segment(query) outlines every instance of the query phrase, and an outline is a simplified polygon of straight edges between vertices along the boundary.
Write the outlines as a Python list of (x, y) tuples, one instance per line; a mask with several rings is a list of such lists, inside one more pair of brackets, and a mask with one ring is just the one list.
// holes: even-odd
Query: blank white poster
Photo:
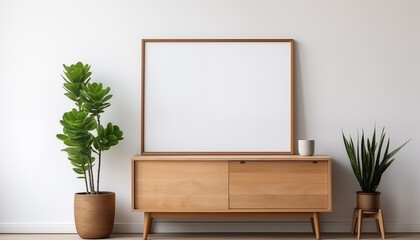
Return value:
[(267, 153), (291, 153), (292, 137), (292, 41), (286, 41), (257, 41), (243, 42), (229, 41), (225, 42), (215, 41), (174, 41), (144, 41), (143, 58), (144, 63), (143, 76), (144, 85), (143, 94), (143, 139), (144, 153)]

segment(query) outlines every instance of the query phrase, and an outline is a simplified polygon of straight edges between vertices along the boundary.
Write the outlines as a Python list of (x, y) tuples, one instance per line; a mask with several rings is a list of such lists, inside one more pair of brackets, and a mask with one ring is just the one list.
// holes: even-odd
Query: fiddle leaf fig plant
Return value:
[(360, 138), (358, 134), (356, 147), (351, 136), (347, 139), (343, 132), (342, 135), (346, 151), (353, 171), (363, 192), (375, 192), (381, 180), (382, 175), (385, 172), (395, 159), (393, 156), (411, 140), (407, 141), (403, 144), (392, 151), (389, 150), (390, 138), (385, 142), (386, 133), (385, 132), (385, 128), (382, 129), (382, 132), (378, 142), (376, 136), (376, 127), (374, 128), (372, 139), (366, 138), (363, 130)]
[[(113, 146), (117, 145), (123, 138), (123, 131), (116, 125), (109, 123), (104, 127), (101, 123), (101, 114), (111, 105), (109, 101), (113, 96), (109, 94), (110, 88), (104, 88), (102, 83), (90, 83), (91, 78), (90, 65), (79, 62), (69, 66), (64, 65), (63, 87), (66, 92), (64, 95), (74, 102), (76, 107), (69, 111), (64, 113), (60, 122), (63, 128), (63, 133), (57, 134), (57, 138), (63, 142), (66, 147), (61, 150), (66, 152), (73, 167), (73, 171), (78, 174), (78, 178), (84, 179), (85, 183), (86, 193), (91, 194), (97, 194), (101, 191), (99, 188), (102, 158), (102, 152), (108, 150)], [(96, 187), (95, 182), (94, 166), (97, 170), (96, 179)], [(97, 166), (94, 165), (97, 156)]]

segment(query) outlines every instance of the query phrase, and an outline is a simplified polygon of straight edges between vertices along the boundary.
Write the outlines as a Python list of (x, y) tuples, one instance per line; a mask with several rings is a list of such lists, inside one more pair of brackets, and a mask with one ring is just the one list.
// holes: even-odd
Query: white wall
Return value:
[[(333, 173), (333, 212), (321, 215), (324, 231), (348, 231), (357, 185), (346, 158), (341, 137), (341, 130), (354, 135), (358, 129), (386, 126), (393, 147), (412, 137), (412, 140), (397, 156), (397, 160), (384, 177), (379, 190), (383, 192), (382, 201), (388, 231), (420, 231), (420, 202), (418, 150), (420, 130), (419, 90), (420, 86), (420, 0), (342, 0), (287, 0), (160, 0), (156, 1), (138, 0), (74, 0), (70, 1), (48, 0), (29, 1), (19, 0), (0, 0), (0, 232), (74, 232), (72, 211), (73, 193), (83, 190), (83, 182), (76, 178), (55, 134), (61, 131), (59, 121), (61, 114), (72, 106), (63, 94), (61, 74), (63, 63), (72, 64), (79, 60), (92, 65), (93, 78), (111, 87), (113, 95), (112, 105), (104, 117), (104, 121), (111, 121), (121, 126), (125, 133), (124, 142), (105, 154), (102, 187), (117, 192), (116, 232), (140, 232), (142, 214), (130, 212), (130, 157), (139, 152), (140, 38), (295, 38), (295, 79), (296, 139), (316, 138), (316, 153), (330, 155), (334, 158)], [(158, 231), (202, 230), (207, 231), (247, 231), (251, 225), (253, 230), (276, 231), (279, 225), (265, 222), (261, 224), (211, 223), (207, 227), (190, 221), (179, 224), (165, 223), (156, 226)], [(296, 231), (310, 231), (308, 224), (288, 220), (284, 225)]]

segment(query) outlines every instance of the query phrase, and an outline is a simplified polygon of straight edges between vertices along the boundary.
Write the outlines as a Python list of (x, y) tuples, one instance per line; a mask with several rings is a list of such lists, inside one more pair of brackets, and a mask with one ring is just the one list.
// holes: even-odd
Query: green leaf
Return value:
[(64, 141), (68, 139), (68, 137), (66, 135), (62, 134), (57, 134), (56, 137), (60, 140)]
[[(88, 186), (94, 180), (89, 171), (94, 167), (95, 157), (91, 154), (98, 154), (100, 160), (102, 150), (108, 150), (111, 146), (116, 145), (119, 141), (123, 139), (121, 130), (116, 126), (109, 123), (106, 128), (100, 125), (100, 114), (111, 105), (109, 101), (112, 97), (109, 87), (104, 87), (102, 83), (90, 83), (91, 79), (90, 65), (79, 62), (71, 65), (63, 65), (64, 70), (61, 76), (63, 81), (64, 95), (69, 99), (75, 103), (76, 107), (65, 113), (59, 121), (63, 128), (63, 132), (56, 135), (57, 138), (63, 142), (66, 147), (61, 150), (67, 153), (67, 157), (73, 167), (73, 171), (77, 173), (79, 178), (83, 179), (87, 176), (86, 182)], [(87, 170), (89, 174), (84, 175)]]
[(347, 155), (351, 166), (356, 178), (358, 181), (362, 191), (369, 192), (375, 192), (379, 184), (383, 174), (389, 167), (394, 160), (395, 159), (391, 159), (398, 151), (410, 141), (409, 140), (394, 150), (390, 153), (388, 153), (389, 149), (389, 138), (383, 153), (385, 138), (385, 128), (383, 128), (378, 142), (377, 143), (376, 126), (371, 139), (365, 137), (363, 129), (360, 139), (358, 134), (358, 138), (356, 148), (350, 135), (348, 140), (342, 131), (343, 140)]
[(84, 171), (78, 168), (73, 168), (74, 172), (76, 172), (78, 174), (84, 174)]

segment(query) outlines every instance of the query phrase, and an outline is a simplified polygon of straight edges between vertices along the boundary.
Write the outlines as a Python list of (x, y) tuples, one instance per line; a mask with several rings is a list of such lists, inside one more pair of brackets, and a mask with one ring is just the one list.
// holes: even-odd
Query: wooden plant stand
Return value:
[(359, 239), (361, 238), (362, 224), (363, 218), (374, 218), (375, 220), (378, 234), (384, 239), (386, 238), (385, 233), (384, 227), (384, 223), (382, 211), (380, 208), (377, 210), (364, 210), (356, 208), (355, 208), (353, 213), (352, 226), (352, 233), (354, 236), (356, 229), (356, 223), (357, 225), (357, 238)]

